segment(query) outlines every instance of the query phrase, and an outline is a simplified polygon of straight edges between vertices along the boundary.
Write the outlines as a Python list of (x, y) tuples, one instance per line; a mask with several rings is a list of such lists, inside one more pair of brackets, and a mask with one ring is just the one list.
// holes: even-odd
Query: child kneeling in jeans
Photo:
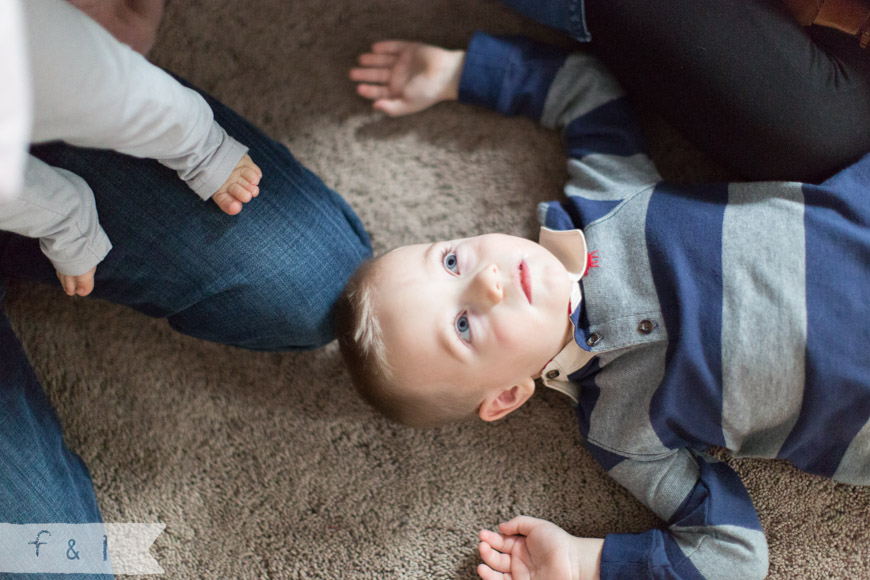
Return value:
[(500, 419), (526, 402), (539, 382), (572, 398), (587, 448), (612, 476), (667, 523), (665, 528), (638, 534), (610, 534), (604, 540), (573, 537), (550, 523), (522, 516), (500, 526), (500, 533), (481, 532), (481, 578), (704, 578), (764, 578), (768, 565), (766, 540), (748, 494), (734, 470), (704, 453), (712, 446), (726, 447), (735, 455), (787, 459), (801, 469), (851, 484), (870, 485), (870, 299), (870, 155), (820, 185), (783, 182), (681, 186), (661, 182), (621, 89), (596, 59), (515, 38), (500, 39), (478, 34), (465, 52), (394, 41), (376, 44), (351, 73), (361, 95), (389, 114), (406, 114), (449, 99), (488, 106), (506, 114), (524, 114), (562, 132), (569, 157), (567, 199), (540, 205), (541, 243), (498, 234), (398, 248), (363, 266), (350, 282), (339, 305), (339, 341), (357, 390), (368, 402), (394, 420), (421, 428), (469, 418)]

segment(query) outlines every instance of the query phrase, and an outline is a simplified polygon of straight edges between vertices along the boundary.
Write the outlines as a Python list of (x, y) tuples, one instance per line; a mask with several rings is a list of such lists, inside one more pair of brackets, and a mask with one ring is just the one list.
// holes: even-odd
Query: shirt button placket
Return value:
[(654, 328), (654, 324), (648, 319), (644, 319), (638, 324), (637, 329), (639, 333), (647, 335), (653, 332)]

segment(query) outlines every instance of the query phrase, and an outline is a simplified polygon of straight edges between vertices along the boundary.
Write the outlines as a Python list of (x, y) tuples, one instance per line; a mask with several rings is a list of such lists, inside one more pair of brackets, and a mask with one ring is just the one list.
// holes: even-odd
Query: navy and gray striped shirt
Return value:
[(643, 137), (622, 90), (598, 60), (584, 53), (569, 54), (519, 38), (494, 38), (478, 33), (470, 45), (461, 82), (460, 99), (511, 115), (523, 114), (561, 131), (566, 144), (569, 176), (565, 200), (543, 204), (538, 211), (543, 225), (553, 229), (583, 229), (589, 250), (597, 253), (598, 265), (582, 279), (583, 305), (574, 312), (576, 342), (594, 356), (590, 362), (567, 377), (579, 388), (577, 414), (588, 449), (610, 474), (664, 520), (667, 527), (638, 534), (610, 534), (605, 541), (601, 565), (601, 578), (763, 579), (767, 571), (767, 544), (751, 500), (735, 471), (703, 453), (712, 446), (728, 448), (733, 454), (786, 459), (803, 470), (853, 484), (870, 483), (870, 155), (820, 185), (778, 182), (681, 186), (663, 182), (648, 155)]

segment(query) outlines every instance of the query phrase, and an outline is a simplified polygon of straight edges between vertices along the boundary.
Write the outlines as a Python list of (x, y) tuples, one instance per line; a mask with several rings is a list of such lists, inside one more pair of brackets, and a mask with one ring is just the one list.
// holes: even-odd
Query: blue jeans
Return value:
[(585, 14), (585, 0), (502, 0), (502, 3), (531, 19), (568, 34), (578, 41), (585, 42), (590, 40), (590, 34), (587, 26)]
[[(371, 253), (369, 239), (359, 219), (342, 198), (296, 160), (287, 149), (224, 106), (204, 94), (226, 132), (251, 148), (249, 154), (263, 171), (259, 196), (235, 216), (227, 216), (212, 202), (202, 202), (172, 171), (151, 160), (137, 159), (109, 151), (88, 150), (57, 144), (35, 148), (33, 153), (49, 164), (69, 170), (84, 178), (93, 188), (101, 222), (114, 247), (96, 271), (94, 296), (131, 307), (150, 316), (165, 317), (176, 330), (200, 338), (256, 350), (306, 350), (333, 340), (332, 307), (350, 275)], [(7, 235), (0, 237), (0, 273), (57, 284), (53, 268), (42, 255), (36, 240)]]
[[(213, 202), (203, 202), (170, 170), (153, 161), (132, 158), (108, 151), (85, 150), (58, 143), (33, 149), (35, 154), (49, 164), (67, 169), (83, 177), (94, 189), (100, 220), (114, 247), (97, 269), (94, 296), (111, 300), (155, 317), (165, 317), (176, 330), (201, 338), (251, 349), (268, 350), (303, 350), (319, 346), (333, 339), (331, 308), (350, 275), (371, 253), (369, 239), (359, 219), (343, 199), (294, 159), (284, 146), (270, 139), (243, 119), (206, 95), (219, 123), (233, 136), (250, 148), (250, 155), (263, 171), (260, 195), (237, 216), (224, 215)], [(100, 522), (100, 515), (90, 477), (81, 459), (63, 444), (61, 426), (5, 316), (0, 309), (0, 523)], [(0, 270), (4, 274), (59, 285), (52, 266), (40, 251), (36, 240), (0, 233)]]
[[(61, 425), (4, 313), (0, 309), (0, 467), (0, 522), (16, 524), (47, 523), (92, 523), (102, 521), (90, 476), (84, 462), (64, 444)], [(35, 574), (20, 575), (0, 573), (0, 577), (36, 580), (42, 576)], [(5, 293), (4, 282), (0, 278), (0, 301)], [(85, 575), (77, 575), (78, 580), (85, 579)]]

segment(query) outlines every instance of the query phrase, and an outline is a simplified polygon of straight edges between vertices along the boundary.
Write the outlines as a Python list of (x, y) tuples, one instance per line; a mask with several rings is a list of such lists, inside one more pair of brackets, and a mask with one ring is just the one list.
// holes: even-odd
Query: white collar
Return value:
[[(579, 308), (582, 298), (579, 282), (587, 269), (588, 252), (584, 234), (578, 229), (559, 231), (543, 227), (540, 229), (539, 244), (555, 255), (565, 267), (572, 282), (572, 289), (569, 308), (569, 314)], [(593, 354), (581, 348), (574, 339), (575, 326), (569, 317), (571, 339), (566, 345), (543, 369), (541, 379), (543, 384), (568, 396), (577, 404), (579, 396), (579, 390), (577, 385), (568, 380), (568, 375), (584, 366), (593, 358)]]

